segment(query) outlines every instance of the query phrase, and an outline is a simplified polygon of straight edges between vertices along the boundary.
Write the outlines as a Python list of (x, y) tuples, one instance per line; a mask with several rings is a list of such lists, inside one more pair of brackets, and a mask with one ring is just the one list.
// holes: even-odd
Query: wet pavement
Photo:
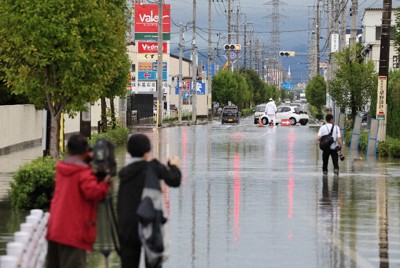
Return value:
[[(243, 118), (239, 125), (223, 125), (218, 121), (205, 125), (151, 129), (144, 132), (153, 140), (153, 153), (163, 161), (169, 156), (180, 155), (183, 180), (180, 189), (164, 189), (169, 220), (170, 258), (162, 267), (345, 267), (400, 267), (400, 161), (396, 159), (369, 159), (356, 156), (345, 150), (346, 159), (340, 163), (340, 176), (333, 177), (333, 166), (330, 162), (328, 179), (322, 176), (322, 157), (315, 138), (318, 128), (310, 126), (270, 127), (259, 127), (252, 124), (253, 118)], [(90, 255), (90, 267), (104, 267), (104, 260), (98, 252)], [(118, 153), (119, 166), (124, 164), (125, 152), (122, 148)], [(109, 260), (110, 266), (118, 267), (118, 261), (114, 253)], [(4, 217), (0, 221), (0, 225), (11, 225)], [(0, 170), (1, 180), (9, 173)], [(6, 157), (2, 156), (0, 168), (4, 168), (3, 161)], [(0, 239), (4, 240), (7, 236), (4, 232)]]

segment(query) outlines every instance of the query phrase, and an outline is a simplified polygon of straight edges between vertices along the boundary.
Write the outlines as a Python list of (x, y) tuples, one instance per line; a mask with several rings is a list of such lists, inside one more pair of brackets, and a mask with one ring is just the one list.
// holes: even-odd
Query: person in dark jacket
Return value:
[(97, 204), (106, 197), (110, 187), (111, 181), (111, 177), (107, 176), (103, 181), (99, 181), (88, 164), (89, 154), (89, 146), (86, 138), (80, 135), (74, 135), (69, 138), (67, 145), (68, 151), (68, 157), (57, 163), (55, 175), (55, 188), (50, 207), (50, 216), (48, 221), (46, 237), (48, 241), (47, 267), (52, 268), (68, 268), (72, 267), (77, 268), (81, 268), (86, 267), (86, 251), (92, 251), (96, 236)]
[[(158, 178), (164, 180), (168, 186), (179, 187), (181, 180), (181, 173), (179, 167), (179, 157), (173, 157), (168, 160), (168, 164), (164, 165), (155, 159), (151, 160), (151, 146), (148, 137), (142, 134), (134, 134), (129, 139), (127, 149), (132, 157), (131, 162), (119, 172), (120, 182), (118, 193), (117, 209), (118, 221), (118, 229), (120, 238), (121, 254), (121, 268), (134, 267), (139, 267), (141, 250), (142, 246), (138, 233), (138, 221), (136, 213), (137, 209), (140, 204), (146, 176), (146, 169), (150, 166), (155, 172)], [(146, 261), (146, 268), (150, 266)]]

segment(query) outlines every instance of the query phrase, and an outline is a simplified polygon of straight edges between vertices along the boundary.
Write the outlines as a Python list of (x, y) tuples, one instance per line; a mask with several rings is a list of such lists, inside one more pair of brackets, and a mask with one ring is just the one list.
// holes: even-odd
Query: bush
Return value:
[(116, 127), (118, 128), (106, 130), (108, 132), (93, 134), (90, 140), (89, 139), (89, 144), (94, 144), (96, 140), (100, 138), (104, 138), (108, 140), (114, 144), (115, 146), (120, 145), (126, 144), (127, 141), (129, 136), (129, 130), (128, 128), (120, 127)]
[(247, 109), (242, 109), (240, 112), (242, 117), (244, 117), (254, 114), (254, 108), (245, 108)]
[(56, 161), (50, 157), (41, 158), (41, 157), (19, 168), (13, 177), (14, 181), (10, 183), (9, 195), (11, 200), (12, 207), (20, 209), (30, 209), (34, 208), (47, 209), (49, 208), (50, 202), (54, 189), (54, 183), (55, 167)]
[(400, 157), (400, 139), (398, 139), (387, 137), (385, 141), (381, 142), (378, 143), (378, 152), (379, 156), (395, 157), (396, 158)]

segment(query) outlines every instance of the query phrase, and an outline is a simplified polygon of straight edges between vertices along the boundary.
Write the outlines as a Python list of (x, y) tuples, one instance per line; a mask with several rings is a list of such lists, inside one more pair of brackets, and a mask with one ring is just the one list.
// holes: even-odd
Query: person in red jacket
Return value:
[(96, 236), (97, 204), (107, 196), (111, 182), (111, 177), (107, 176), (103, 181), (99, 181), (92, 171), (88, 163), (89, 155), (90, 155), (88, 141), (81, 135), (72, 135), (68, 141), (67, 146), (69, 156), (56, 164), (55, 185), (54, 194), (50, 206), (50, 215), (47, 228), (48, 251), (47, 260), (47, 267), (52, 268), (73, 267), (75, 268), (86, 267), (86, 251), (92, 251)]

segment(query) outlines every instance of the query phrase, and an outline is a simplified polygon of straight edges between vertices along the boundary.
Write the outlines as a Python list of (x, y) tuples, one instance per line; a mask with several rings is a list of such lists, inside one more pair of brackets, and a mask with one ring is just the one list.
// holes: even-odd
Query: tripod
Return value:
[(118, 233), (117, 228), (117, 224), (115, 212), (112, 201), (112, 196), (111, 191), (107, 194), (104, 200), (99, 203), (98, 211), (99, 235), (99, 247), (101, 252), (105, 258), (105, 267), (107, 268), (109, 267), (108, 258), (112, 251), (114, 246), (114, 248), (119, 256), (120, 254), (120, 249)]

